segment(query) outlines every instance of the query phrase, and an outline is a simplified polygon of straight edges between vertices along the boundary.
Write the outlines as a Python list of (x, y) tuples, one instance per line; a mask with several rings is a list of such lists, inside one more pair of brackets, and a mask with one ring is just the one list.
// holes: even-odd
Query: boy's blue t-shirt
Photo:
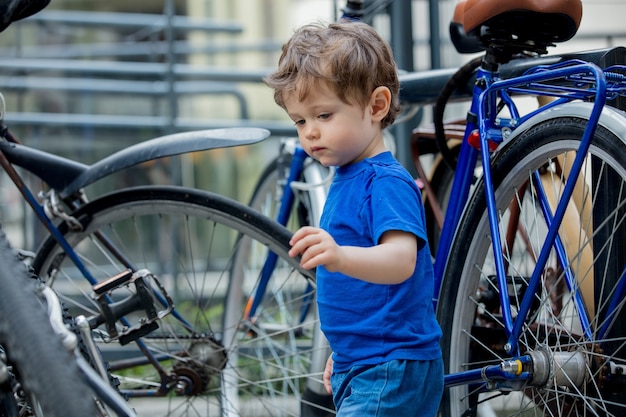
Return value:
[(323, 266), (317, 267), (317, 300), (322, 329), (332, 348), (335, 372), (347, 371), (354, 365), (373, 365), (396, 359), (413, 360), (431, 360), (441, 356), (439, 342), (441, 331), (434, 314), (432, 301), (434, 282), (433, 266), (427, 243), (424, 212), (420, 192), (411, 176), (388, 151), (373, 157), (338, 169), (330, 189), (321, 220), (321, 227), (330, 233), (339, 245), (367, 247), (376, 245), (385, 231), (396, 230), (410, 232), (418, 237), (418, 251), (414, 275), (402, 283), (393, 285), (373, 284), (341, 274), (327, 271)]

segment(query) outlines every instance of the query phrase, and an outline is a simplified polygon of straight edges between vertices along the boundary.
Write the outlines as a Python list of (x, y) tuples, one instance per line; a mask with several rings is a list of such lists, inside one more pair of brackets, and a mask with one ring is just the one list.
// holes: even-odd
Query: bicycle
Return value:
[[(221, 196), (183, 187), (144, 186), (115, 191), (88, 202), (86, 187), (119, 171), (147, 161), (191, 152), (256, 143), (268, 137), (269, 132), (261, 128), (223, 129), (180, 133), (153, 139), (122, 150), (90, 166), (22, 145), (5, 125), (5, 102), (0, 94), (0, 165), (17, 187), (28, 206), (49, 235), (29, 260), (34, 272), (59, 295), (72, 314), (80, 320), (80, 333), (92, 362), (89, 367), (77, 360), (93, 387), (103, 380), (120, 381), (119, 390), (134, 406), (154, 405), (150, 415), (234, 415), (257, 414), (260, 408), (272, 414), (286, 414), (280, 410), (300, 408), (296, 400), (300, 384), (291, 377), (308, 367), (308, 353), (301, 349), (314, 325), (299, 323), (296, 329), (291, 326), (293, 306), (285, 298), (290, 287), (301, 294), (314, 274), (299, 270), (297, 261), (287, 256), (290, 232), (249, 207)], [(242, 291), (257, 274), (258, 260), (271, 250), (275, 254), (271, 281), (282, 285), (275, 294), (267, 293), (259, 302), (253, 319), (248, 315)], [(98, 392), (105, 404), (117, 411), (127, 411), (128, 406), (106, 397), (106, 387), (100, 386)], [(39, 193), (27, 186), (26, 175), (33, 174), (46, 184)], [(304, 300), (294, 299), (294, 304), (304, 304)]]
[[(258, 310), (256, 322), (244, 320), (245, 301), (236, 294), (243, 288), (244, 277), (256, 276), (254, 257), (271, 249), (279, 258), (271, 279), (284, 285), (293, 281), (296, 288), (307, 283), (301, 276), (313, 277), (309, 271), (298, 272), (297, 261), (287, 256), (289, 232), (247, 206), (215, 194), (176, 186), (147, 186), (118, 190), (88, 203), (82, 188), (112, 173), (148, 160), (193, 151), (258, 142), (269, 135), (265, 129), (237, 128), (180, 133), (150, 140), (125, 149), (90, 166), (84, 165), (23, 146), (5, 128), (0, 146), (0, 164), (18, 186), (37, 217), (50, 231), (31, 263), (34, 270), (49, 286), (55, 289), (74, 315), (84, 315), (106, 360), (114, 341), (122, 346), (113, 353), (124, 356), (119, 360), (108, 360), (108, 370), (121, 380), (120, 392), (129, 399), (163, 397), (157, 415), (177, 415), (183, 413), (244, 413), (239, 407), (259, 407), (252, 399), (239, 402), (240, 395), (278, 395), (281, 378), (275, 372), (293, 373), (292, 366), (302, 355), (294, 344), (294, 358), (277, 355), (272, 369), (268, 369), (267, 353), (282, 344), (274, 341), (293, 337), (294, 330), (262, 327), (260, 317), (265, 313), (275, 324), (281, 315), (289, 321), (289, 307), (284, 300), (266, 296)], [(12, 164), (36, 174), (51, 186), (39, 203)], [(255, 364), (255, 351), (260, 357)]]
[[(593, 169), (606, 169), (618, 188), (624, 177), (624, 159), (607, 155), (607, 148), (624, 146), (623, 131), (606, 120), (606, 113), (624, 116), (603, 104), (607, 95), (612, 99), (621, 93), (624, 67), (616, 66), (606, 69), (607, 74), (591, 63), (574, 60), (535, 66), (519, 76), (499, 79), (499, 66), (520, 53), (544, 54), (547, 45), (573, 37), (580, 17), (576, 5), (554, 2), (549, 5), (562, 14), (543, 14), (537, 10), (515, 11), (515, 4), (498, 16), (488, 5), (462, 1), (456, 10), (462, 18), (473, 19), (460, 32), (458, 20), (451, 30), (468, 41), (465, 32), (475, 28), (474, 41), (481, 32), (479, 49), (486, 50), (479, 67), (451, 193), (455, 198), (446, 213), (434, 267), (442, 290), (434, 296), (444, 333), (442, 344), (446, 366), (446, 392), (441, 412), (446, 415), (477, 414), (489, 408), (505, 412), (503, 394), (517, 403), (509, 407), (517, 413), (580, 413), (621, 414), (625, 398), (615, 394), (623, 387), (620, 325), (613, 322), (622, 310), (618, 301), (623, 295), (623, 264), (611, 254), (623, 238), (623, 196), (616, 195), (615, 204), (608, 203), (604, 214), (595, 206), (605, 196), (597, 186), (601, 181), (587, 179)], [(549, 96), (557, 99), (523, 116), (512, 101), (514, 95)], [(566, 214), (578, 227), (578, 236), (566, 241), (567, 224), (560, 225)], [(537, 19), (548, 36), (523, 30), (531, 19)], [(468, 202), (478, 156), (483, 173)], [(464, 7), (477, 7), (478, 15), (464, 14)], [(617, 263), (610, 272), (598, 265), (610, 265), (609, 258)], [(464, 52), (476, 52), (476, 42)], [(574, 158), (571, 151), (577, 151), (573, 168), (568, 166)], [(616, 284), (616, 292), (602, 289)], [(510, 116), (502, 115), (501, 108), (506, 108)], [(574, 100), (594, 102), (582, 105)], [(471, 262), (451, 261), (471, 258)], [(552, 178), (551, 189), (545, 178)], [(509, 35), (516, 30), (517, 40)]]
[[(604, 104), (604, 74), (593, 65), (576, 61), (537, 66), (518, 77), (498, 79), (498, 65), (508, 61), (506, 54), (520, 53), (528, 44), (516, 49), (513, 40), (501, 42), (493, 38), (476, 76), (477, 82), (458, 161), (461, 173), (456, 173), (451, 194), (458, 198), (447, 212), (435, 263), (438, 277), (443, 277), (438, 312), (444, 331), (443, 347), (447, 374), (446, 383), (450, 388), (442, 405), (443, 414), (478, 413), (477, 409), (502, 400), (500, 393), (518, 392), (515, 413), (571, 413), (594, 412), (619, 414), (624, 400), (608, 391), (605, 382), (620, 388), (623, 383), (617, 370), (623, 365), (618, 348), (612, 352), (603, 339), (610, 326), (590, 317), (606, 295), (601, 290), (603, 284), (612, 285), (609, 281), (578, 273), (593, 239), (597, 254), (602, 252), (600, 229), (617, 226), (617, 230), (604, 230), (605, 235), (623, 239), (619, 210), (611, 214), (616, 223), (610, 226), (599, 221), (604, 215), (595, 209), (594, 230), (587, 220), (574, 217), (573, 224), (578, 225), (579, 241), (564, 243), (565, 232), (572, 224), (559, 226), (564, 213), (582, 213), (600, 200), (599, 188), (590, 189), (575, 179), (584, 159), (579, 155), (578, 166), (570, 171), (558, 154), (575, 148), (582, 156), (592, 137), (589, 160), (615, 169), (613, 179), (623, 178), (623, 161), (607, 156), (603, 147), (623, 145), (623, 136), (617, 128), (623, 119), (609, 127), (614, 130), (600, 130), (607, 125), (601, 121), (597, 131), (585, 130), (585, 118), (592, 127), (596, 122), (587, 111), (572, 112), (580, 105), (571, 100), (590, 98), (598, 91), (593, 111), (612, 113)], [(556, 96), (557, 100), (523, 116), (519, 115), (511, 100), (513, 94)], [(507, 35), (507, 26), (528, 14), (542, 21), (542, 15), (529, 12), (512, 12), (477, 25), (493, 25), (492, 30)], [(479, 138), (481, 152), (483, 174), (467, 206), (463, 206), (474, 178), (474, 169), (478, 156), (469, 143), (470, 135)], [(530, 246), (531, 225), (518, 203), (525, 203), (527, 210), (546, 223), (544, 231), (537, 233), (538, 246)], [(612, 67), (607, 88), (613, 98), (620, 93), (623, 67)], [(567, 10), (572, 21), (556, 22), (553, 31), (569, 27), (558, 40), (564, 40), (574, 35), (572, 10)], [(542, 175), (538, 170), (550, 173), (557, 192), (543, 191), (540, 186)], [(476, 364), (500, 360), (500, 376), (487, 376), (491, 368)], [(513, 116), (499, 120), (500, 110), (496, 105), (496, 98), (500, 98)], [(615, 318), (619, 310), (618, 303), (602, 308), (604, 317)], [(488, 140), (498, 142), (507, 142), (491, 158)], [(589, 272), (593, 263), (609, 256), (595, 254), (582, 272)], [(612, 370), (603, 375), (597, 366), (599, 362), (610, 364)], [(622, 280), (618, 266), (612, 272), (614, 282)], [(485, 377), (473, 379), (469, 375), (477, 368)], [(545, 46), (536, 41), (535, 53), (542, 54)], [(589, 295), (589, 284), (597, 286), (595, 298)], [(582, 196), (568, 201), (575, 190), (583, 192)], [(552, 211), (558, 201), (563, 201), (553, 217)], [(580, 134), (585, 147), (577, 148)], [(541, 242), (547, 229), (548, 244)]]
[[(248, 205), (258, 211), (294, 232), (300, 227), (306, 225), (318, 226), (329, 185), (334, 175), (334, 169), (324, 167), (306, 154), (296, 138), (286, 138), (281, 141), (278, 155), (270, 161), (261, 173), (254, 188)], [(295, 297), (307, 300), (299, 307), (297, 324), (307, 322), (311, 332), (311, 353), (310, 363), (311, 370), (321, 370), (331, 352), (319, 327), (315, 307), (315, 288), (311, 283), (300, 293), (296, 293)], [(314, 372), (304, 374), (306, 384), (297, 393), (301, 398), (302, 415), (319, 415), (333, 409), (332, 399), (326, 392), (321, 381), (321, 374)], [(270, 259), (264, 261), (263, 273), (257, 285), (248, 286), (249, 290), (246, 294), (250, 306), (246, 314), (252, 317), (256, 315), (257, 303), (253, 300), (262, 300), (269, 284), (275, 286)]]
[[(48, 285), (56, 290), (73, 315), (83, 315), (108, 365), (101, 362), (100, 367), (122, 381), (119, 390), (135, 405), (140, 397), (158, 404), (154, 415), (203, 414), (239, 415), (263, 407), (274, 412), (277, 403), (262, 398), (285, 395), (290, 401), (294, 391), (291, 375), (307, 365), (306, 353), (294, 341), (292, 354), (277, 353), (285, 340), (300, 338), (307, 326), (300, 325), (297, 329), (276, 327), (280, 320), (291, 321), (291, 307), (282, 297), (288, 293), (267, 294), (261, 302), (254, 321), (244, 319), (245, 301), (239, 294), (248, 278), (255, 275), (256, 259), (271, 249), (278, 257), (272, 276), (272, 282), (304, 288), (313, 273), (298, 270), (297, 261), (287, 256), (289, 232), (249, 207), (218, 195), (182, 187), (145, 186), (116, 191), (88, 202), (84, 188), (100, 179), (126, 168), (158, 158), (221, 147), (251, 144), (265, 139), (270, 133), (263, 129), (247, 128), (186, 132), (153, 139), (125, 149), (89, 166), (21, 145), (6, 127), (3, 120), (0, 165), (14, 182), (37, 218), (50, 233), (31, 261), (32, 268)], [(50, 188), (35, 196), (16, 166), (41, 178)], [(274, 326), (262, 326), (264, 315)]]
[[(623, 63), (623, 53), (620, 49), (542, 58), (550, 45), (568, 40), (575, 34), (582, 14), (579, 3), (552, 1), (541, 11), (529, 2), (500, 4), (479, 0), (459, 3), (456, 16), (473, 22), (454, 21), (451, 29), (462, 52), (485, 52), (475, 69), (471, 108), (464, 124), (451, 193), (455, 197), (448, 207), (435, 258), (437, 292), (433, 298), (444, 333), (442, 344), (446, 366), (446, 392), (440, 413), (453, 416), (495, 413), (518, 415), (621, 415), (624, 411), (624, 340), (623, 303), (626, 279), (623, 241), (626, 234), (624, 184), (626, 177), (624, 113), (604, 103), (624, 95), (624, 65), (605, 65), (616, 56)], [(401, 91), (406, 102), (420, 102), (416, 79), (431, 83), (441, 78), (440, 72), (403, 76)], [(524, 113), (513, 100), (520, 95), (554, 99)], [(464, 15), (464, 7), (473, 8), (473, 14)]]

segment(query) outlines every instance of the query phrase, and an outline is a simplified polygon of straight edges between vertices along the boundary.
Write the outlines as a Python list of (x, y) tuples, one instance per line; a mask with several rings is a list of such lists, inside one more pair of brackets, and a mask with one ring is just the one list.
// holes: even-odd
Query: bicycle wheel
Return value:
[[(290, 327), (291, 313), (304, 301), (280, 298), (269, 288), (254, 320), (246, 319), (243, 282), (252, 282), (251, 276), (259, 276), (258, 264), (248, 262), (246, 270), (236, 266), (235, 257), (270, 250), (279, 256), (270, 283), (296, 290), (307, 286), (306, 271), (298, 271), (298, 262), (287, 255), (290, 233), (259, 213), (235, 201), (210, 193), (178, 187), (141, 187), (116, 192), (89, 203), (74, 213), (83, 226), (83, 231), (74, 231), (62, 226), (61, 231), (97, 281), (101, 282), (131, 266), (133, 270), (148, 269), (173, 301), (177, 311), (157, 321), (159, 327), (140, 338), (159, 363), (149, 363), (133, 342), (122, 346), (100, 345), (111, 370), (120, 381), (120, 391), (131, 397), (131, 404), (143, 413), (159, 416), (261, 415), (293, 415), (299, 404), (298, 382), (306, 371), (310, 350), (298, 348), (301, 343), (306, 346), (308, 322)], [(95, 314), (99, 311), (91, 295), (92, 289), (53, 239), (48, 239), (39, 251), (33, 265), (62, 295), (67, 306), (87, 316)], [(111, 246), (120, 249), (129, 262), (121, 263), (110, 251)], [(281, 321), (282, 328), (265, 325), (266, 316), (272, 325)], [(276, 348), (287, 344), (288, 339), (292, 349), (288, 351)], [(121, 288), (115, 300), (128, 297)], [(106, 245), (96, 234), (107, 237)]]
[[(295, 198), (292, 210), (285, 225), (288, 229), (295, 232), (299, 228), (306, 225), (318, 225), (332, 174), (329, 169), (311, 159), (306, 159), (301, 173), (296, 180), (299, 185), (294, 191)], [(249, 205), (272, 219), (276, 219), (286, 184), (293, 156), (287, 152), (281, 152), (281, 154), (269, 163), (262, 172), (252, 194)]]
[[(332, 173), (313, 159), (305, 159), (304, 165), (295, 185), (293, 203), (285, 225), (290, 230), (295, 232), (299, 228), (306, 225), (318, 226)], [(323, 386), (322, 375), (327, 360), (331, 352), (327, 342), (319, 327), (317, 320), (306, 326), (309, 330), (310, 344), (306, 349), (310, 349), (311, 353), (309, 375), (306, 380), (306, 387), (301, 388), (301, 417), (318, 417), (334, 415), (334, 406), (331, 395), (327, 394)], [(269, 163), (260, 176), (248, 205), (270, 218), (277, 219), (289, 174), (293, 156), (287, 152), (282, 153)], [(317, 317), (313, 287), (307, 287), (300, 293), (282, 291), (287, 288), (275, 284), (271, 292), (277, 297), (288, 299), (306, 298), (305, 308), (299, 312), (300, 320), (310, 320)], [(265, 262), (265, 257), (253, 256), (243, 252), (237, 259), (237, 267), (250, 269), (249, 263)], [(246, 299), (252, 300), (257, 289), (257, 277), (251, 276), (252, 281), (240, 286), (253, 292), (245, 294)], [(287, 345), (281, 348), (288, 350), (293, 348)], [(269, 317), (264, 322), (269, 325)], [(259, 269), (259, 264), (252, 269)], [(300, 349), (305, 348), (301, 343)], [(281, 326), (280, 322), (275, 325)]]
[(18, 260), (5, 237), (4, 233), (0, 232), (0, 316), (0, 354), (7, 367), (2, 369), (2, 415), (9, 415), (7, 408), (19, 409), (20, 416), (96, 416), (95, 403), (79, 372), (75, 357), (62, 345), (60, 336), (55, 334), (50, 324), (45, 307), (38, 298), (36, 289), (37, 281), (31, 279), (25, 265)]
[[(625, 379), (619, 372), (626, 363), (626, 330), (622, 299), (609, 307), (613, 291), (623, 290), (626, 223), (626, 143), (599, 125), (559, 233), (569, 265), (571, 288), (579, 288), (585, 305), (576, 307), (574, 293), (568, 289), (566, 274), (553, 248), (542, 276), (542, 283), (533, 300), (518, 342), (520, 353), (533, 357), (533, 377), (525, 384), (480, 384), (452, 387), (445, 394), (442, 410), (444, 415), (580, 416), (585, 415), (617, 416), (626, 414)], [(556, 118), (532, 127), (499, 152), (492, 163), (499, 224), (505, 261), (508, 293), (503, 297), (509, 301), (511, 314), (515, 317), (546, 234), (547, 228), (537, 198), (537, 183), (531, 174), (539, 169), (541, 182), (553, 206), (560, 195), (586, 122), (576, 118)], [(500, 363), (509, 356), (505, 349), (507, 338), (503, 328), (484, 193), (482, 180), (457, 233), (446, 270), (438, 312), (444, 335), (442, 346), (448, 374)], [(589, 332), (583, 332), (580, 311), (588, 311), (591, 324)]]
[[(436, 165), (429, 180), (439, 206), (444, 216), (450, 197), (454, 175), (454, 171), (443, 161), (439, 161)], [(425, 200), (425, 215), (428, 240), (432, 256), (435, 256), (441, 234), (441, 230), (434, 213), (433, 208), (428, 200)], [(458, 153), (458, 145), (450, 151), (456, 156)]]

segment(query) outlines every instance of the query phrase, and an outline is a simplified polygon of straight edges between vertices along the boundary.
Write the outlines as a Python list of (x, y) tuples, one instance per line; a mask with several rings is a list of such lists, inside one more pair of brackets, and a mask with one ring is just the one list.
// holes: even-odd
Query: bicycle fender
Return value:
[[(564, 117), (575, 117), (587, 120), (591, 113), (593, 107), (593, 103), (581, 102), (569, 102), (561, 105), (558, 105), (537, 114), (524, 122), (517, 127), (510, 136), (506, 138), (506, 142), (512, 141), (523, 132), (535, 125), (548, 120)], [(602, 111), (598, 124), (614, 134), (626, 143), (626, 113), (613, 107), (605, 106)]]
[(89, 166), (51, 153), (20, 144), (4, 141), (0, 141), (0, 151), (8, 161), (12, 164), (23, 168), (45, 181), (49, 186), (56, 190), (60, 189), (68, 185), (77, 177), (89, 168)]
[(270, 134), (267, 129), (242, 127), (243, 128), (231, 128), (200, 130), (166, 135), (136, 144), (119, 151), (89, 166), (68, 185), (59, 192), (62, 199), (86, 186), (117, 171), (134, 166), (140, 163), (160, 158), (199, 151), (252, 144), (266, 139)]

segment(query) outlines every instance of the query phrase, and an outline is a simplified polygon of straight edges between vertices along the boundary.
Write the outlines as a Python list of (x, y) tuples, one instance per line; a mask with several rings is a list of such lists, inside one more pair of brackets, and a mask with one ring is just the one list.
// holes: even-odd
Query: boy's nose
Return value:
[(307, 128), (305, 133), (305, 137), (308, 139), (315, 139), (319, 138), (319, 130), (315, 124), (311, 123), (307, 125)]

